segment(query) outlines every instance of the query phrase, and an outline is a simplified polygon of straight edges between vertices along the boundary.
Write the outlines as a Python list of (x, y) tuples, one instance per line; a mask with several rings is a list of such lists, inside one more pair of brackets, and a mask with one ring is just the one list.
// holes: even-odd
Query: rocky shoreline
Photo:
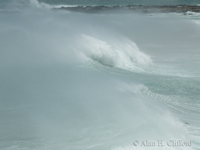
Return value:
[(103, 11), (118, 10), (128, 10), (137, 12), (150, 13), (159, 12), (163, 13), (170, 12), (181, 13), (185, 13), (189, 11), (194, 12), (200, 12), (200, 6), (181, 5), (173, 6), (168, 5), (160, 6), (151, 6), (133, 5), (129, 5), (127, 6), (84, 6), (68, 7), (64, 7), (56, 8), (54, 9), (59, 9), (73, 11), (80, 12), (91, 13), (95, 13)]

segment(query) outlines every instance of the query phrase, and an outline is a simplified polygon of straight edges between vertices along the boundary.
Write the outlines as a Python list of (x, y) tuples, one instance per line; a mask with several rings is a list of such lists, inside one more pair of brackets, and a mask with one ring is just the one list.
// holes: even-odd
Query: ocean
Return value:
[(0, 0), (0, 150), (146, 150), (200, 150), (200, 21), (200, 0), (39, 0)]

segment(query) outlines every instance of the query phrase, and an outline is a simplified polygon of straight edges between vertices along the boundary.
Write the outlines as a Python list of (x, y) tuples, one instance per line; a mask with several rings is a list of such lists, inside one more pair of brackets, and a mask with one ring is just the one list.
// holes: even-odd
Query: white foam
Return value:
[(152, 64), (152, 60), (151, 60), (150, 56), (147, 55), (139, 50), (138, 46), (133, 42), (128, 39), (124, 39), (120, 41), (109, 42), (105, 41), (86, 35), (81, 35), (81, 43), (84, 55), (91, 60), (95, 61), (105, 66), (113, 67), (131, 71), (144, 71), (144, 68)]
[(41, 2), (41, 3), (37, 1), (39, 0), (30, 0), (30, 4), (34, 7), (39, 8), (49, 8), (47, 9), (53, 8), (51, 6), (45, 3)]
[(184, 14), (186, 15), (196, 17), (200, 17), (200, 13), (196, 12), (188, 11)]
[(51, 7), (56, 8), (67, 7), (65, 8), (72, 7), (77, 7), (77, 5), (55, 5)]

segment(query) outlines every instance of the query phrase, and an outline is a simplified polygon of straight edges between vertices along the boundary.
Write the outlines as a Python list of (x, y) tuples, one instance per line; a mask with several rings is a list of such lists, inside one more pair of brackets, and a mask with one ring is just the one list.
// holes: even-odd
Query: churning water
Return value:
[[(200, 15), (194, 12), (178, 13), (141, 13), (127, 10), (124, 6), (119, 10), (102, 11), (98, 13), (88, 13), (53, 9), (61, 6), (76, 7), (75, 5), (108, 5), (108, 1), (68, 1), (62, 1), (10, 0), (0, 1), (0, 150), (141, 150), (145, 149), (188, 150), (200, 149), (200, 23)], [(147, 5), (156, 5), (157, 3), (141, 1), (110, 1), (110, 5), (138, 4)], [(197, 5), (196, 1), (177, 1), (173, 5), (180, 4)], [(164, 5), (168, 2), (160, 1), (159, 5)], [(169, 5), (172, 5), (172, 1), (168, 1)]]

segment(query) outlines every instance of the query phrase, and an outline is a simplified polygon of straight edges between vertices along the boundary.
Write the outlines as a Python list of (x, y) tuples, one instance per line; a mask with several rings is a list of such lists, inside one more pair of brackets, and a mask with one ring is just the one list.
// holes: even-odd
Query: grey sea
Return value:
[(0, 0), (0, 150), (7, 150), (200, 150), (200, 145), (200, 9), (200, 0), (194, 0)]

